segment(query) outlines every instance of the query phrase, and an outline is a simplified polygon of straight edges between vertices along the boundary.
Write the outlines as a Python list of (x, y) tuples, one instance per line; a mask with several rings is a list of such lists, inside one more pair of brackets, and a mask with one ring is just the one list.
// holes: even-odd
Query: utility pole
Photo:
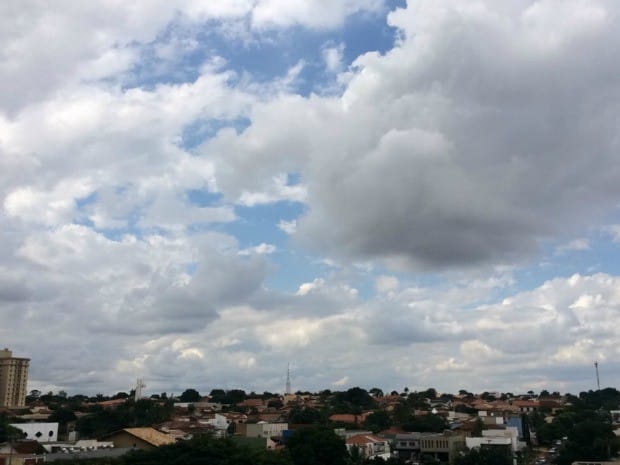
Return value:
[(9, 433), (8, 437), (9, 441), (9, 456), (8, 465), (12, 465), (13, 449), (13, 441), (14, 437), (12, 433)]
[(596, 373), (597, 389), (600, 390), (600, 383), (599, 374), (598, 365), (598, 361), (595, 361), (594, 364)]
[(290, 370), (290, 362), (287, 366), (287, 376), (286, 385), (285, 394), (291, 394), (291, 389)]

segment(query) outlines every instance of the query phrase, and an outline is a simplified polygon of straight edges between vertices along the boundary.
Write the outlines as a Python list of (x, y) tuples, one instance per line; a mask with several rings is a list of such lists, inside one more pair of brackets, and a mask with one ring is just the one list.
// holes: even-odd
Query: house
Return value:
[(46, 451), (41, 444), (34, 440), (22, 440), (17, 442), (0, 444), (0, 465), (33, 465), (44, 462)]
[(542, 411), (546, 411), (555, 414), (563, 408), (561, 402), (555, 399), (543, 398), (538, 399), (539, 407)]
[(329, 421), (336, 423), (345, 423), (355, 425), (364, 423), (366, 419), (372, 412), (365, 412), (359, 415), (349, 414), (334, 414), (329, 417)]
[(504, 423), (504, 416), (499, 414), (496, 412), (492, 412), (480, 410), (478, 413), (478, 417), (486, 426), (490, 426), (503, 425)]
[(282, 435), (283, 431), (288, 429), (288, 423), (269, 423), (261, 421), (257, 423), (244, 423), (237, 426), (237, 433), (245, 437), (262, 438), (269, 438)]
[(513, 402), (513, 406), (517, 407), (520, 413), (527, 413), (534, 412), (538, 410), (540, 405), (538, 401), (526, 400), (516, 400)]
[(371, 459), (378, 458), (389, 459), (391, 455), (388, 441), (372, 434), (358, 434), (347, 439), (345, 444), (350, 455), (354, 449), (357, 449), (361, 458), (366, 459)]
[(258, 415), (258, 420), (273, 423), (278, 422), (281, 420), (286, 420), (288, 415), (286, 411), (278, 411), (274, 412), (263, 412)]
[(373, 435), (372, 431), (368, 430), (348, 430), (344, 428), (335, 428), (334, 431), (336, 435), (337, 435), (346, 441), (347, 440), (352, 437), (358, 435)]
[(412, 460), (420, 458), (421, 446), (420, 442), (423, 437), (431, 436), (435, 433), (428, 433), (412, 432), (408, 433), (397, 434), (394, 441), (394, 449), (399, 458), (405, 460)]
[(251, 399), (246, 399), (242, 402), (237, 404), (238, 407), (241, 407), (254, 408), (258, 410), (261, 410), (265, 408), (267, 404), (266, 401), (260, 398), (249, 398)]
[(150, 450), (165, 445), (171, 444), (175, 442), (173, 438), (167, 434), (150, 427), (142, 427), (138, 428), (127, 428), (105, 435), (102, 439), (113, 443), (115, 448), (129, 448), (145, 450)]
[(431, 434), (420, 438), (420, 452), (421, 456), (430, 456), (442, 462), (453, 463), (458, 453), (464, 450), (466, 446), (465, 436), (459, 434), (455, 434), (451, 432), (444, 432), (446, 433)]
[(514, 427), (508, 427), (504, 429), (491, 429), (482, 431), (482, 437), (466, 437), (466, 444), (468, 448), (481, 448), (494, 447), (506, 449), (508, 451), (513, 454), (525, 447), (525, 443), (520, 441), (518, 428)]
[(229, 423), (240, 424), (245, 423), (247, 420), (247, 415), (241, 413), (235, 412), (228, 412), (224, 414), (223, 415)]
[(157, 430), (158, 430), (169, 435), (175, 440), (184, 439), (189, 439), (197, 435), (208, 434), (212, 434), (219, 435), (213, 426), (206, 421), (193, 418), (186, 419), (178, 417), (170, 421), (157, 425)]
[(397, 435), (407, 433), (399, 426), (391, 426), (390, 428), (383, 430), (376, 434), (378, 435), (378, 436), (391, 442), (395, 441)]

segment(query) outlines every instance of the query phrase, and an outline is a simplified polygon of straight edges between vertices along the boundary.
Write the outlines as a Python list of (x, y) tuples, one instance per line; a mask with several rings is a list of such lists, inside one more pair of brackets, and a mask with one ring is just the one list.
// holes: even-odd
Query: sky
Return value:
[(108, 394), (132, 389), (138, 377), (145, 380), (147, 393), (178, 393), (191, 387), (205, 394), (214, 388), (283, 392), (289, 363), (293, 390), (367, 388), (453, 391), (576, 392), (597, 388), (593, 361), (599, 361), (601, 386), (618, 386), (620, 375), (620, 3), (614, 0), (135, 0), (54, 1), (7, 0), (0, 3), (0, 345), (31, 359), (29, 389)]

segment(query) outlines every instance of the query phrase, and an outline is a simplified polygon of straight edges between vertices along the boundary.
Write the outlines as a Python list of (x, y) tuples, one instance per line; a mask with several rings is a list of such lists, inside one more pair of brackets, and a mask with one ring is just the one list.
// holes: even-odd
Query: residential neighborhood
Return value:
[[(455, 394), (438, 392), (434, 389), (385, 393), (379, 388), (366, 389), (355, 387), (342, 391), (299, 392), (287, 394), (246, 392), (240, 389), (233, 390), (213, 389), (205, 395), (190, 387), (176, 398), (163, 393), (136, 398), (136, 390), (92, 397), (32, 390), (25, 396), (23, 405), (0, 407), (0, 464), (7, 465), (86, 460), (119, 460), (141, 451), (146, 453), (206, 438), (210, 441), (232, 441), (235, 447), (247, 448), (296, 461), (290, 446), (299, 435), (315, 430), (334, 439), (348, 463), (436, 464), (501, 463), (508, 465), (544, 464), (605, 463), (616, 456), (620, 431), (620, 392), (611, 388), (574, 395), (543, 391), (519, 394), (494, 392), (472, 393), (462, 390)], [(581, 439), (575, 433), (584, 428), (597, 433)], [(317, 447), (326, 447), (327, 440), (322, 438)], [(587, 441), (591, 450), (586, 450), (580, 441)]]

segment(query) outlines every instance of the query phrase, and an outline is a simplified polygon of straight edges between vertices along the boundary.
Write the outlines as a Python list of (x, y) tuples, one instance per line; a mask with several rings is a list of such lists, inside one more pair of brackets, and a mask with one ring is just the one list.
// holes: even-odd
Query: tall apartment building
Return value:
[(24, 358), (16, 358), (12, 357), (12, 352), (6, 348), (0, 351), (0, 407), (16, 408), (25, 406), (25, 399), (27, 391), (28, 369), (30, 359)]

